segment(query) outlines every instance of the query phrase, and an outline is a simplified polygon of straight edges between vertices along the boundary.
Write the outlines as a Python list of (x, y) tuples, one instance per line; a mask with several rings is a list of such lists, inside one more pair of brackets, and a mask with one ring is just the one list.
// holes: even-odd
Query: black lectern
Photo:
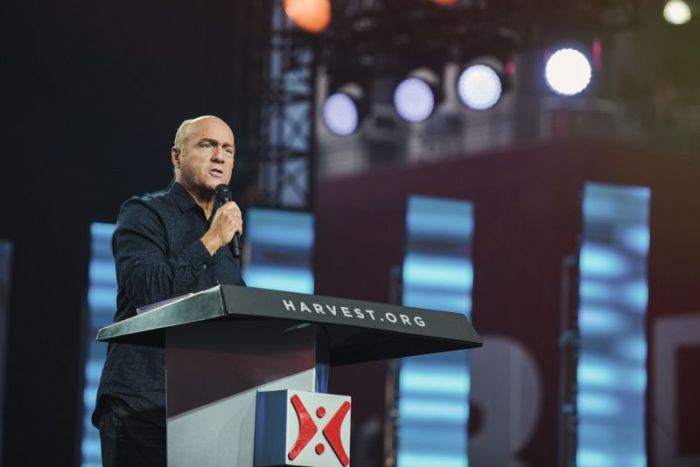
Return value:
[(136, 316), (100, 329), (97, 340), (165, 347), (166, 357), (168, 466), (220, 466), (253, 467), (256, 401), (256, 392), (289, 389), (303, 391), (327, 392), (328, 365), (339, 365), (476, 347), (481, 345), (481, 340), (466, 317), (460, 314), (312, 295), (233, 286), (219, 286), (150, 306)]

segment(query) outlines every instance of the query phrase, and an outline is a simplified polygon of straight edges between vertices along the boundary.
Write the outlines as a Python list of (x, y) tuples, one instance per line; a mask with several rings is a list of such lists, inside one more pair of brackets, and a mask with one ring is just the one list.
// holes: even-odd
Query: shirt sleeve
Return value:
[(136, 307), (142, 306), (191, 292), (195, 290), (198, 278), (212, 262), (212, 257), (200, 240), (196, 239), (181, 251), (169, 251), (167, 236), (165, 226), (156, 212), (140, 200), (133, 199), (126, 202), (121, 209), (112, 242), (118, 280), (123, 286), (128, 297)]

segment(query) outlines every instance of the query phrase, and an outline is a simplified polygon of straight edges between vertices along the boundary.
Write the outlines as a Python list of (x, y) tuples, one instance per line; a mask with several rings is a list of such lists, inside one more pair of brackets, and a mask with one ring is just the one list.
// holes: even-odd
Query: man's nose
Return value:
[(225, 160), (223, 152), (224, 152), (223, 148), (219, 146), (215, 146), (212, 152), (212, 159), (216, 161), (223, 161)]

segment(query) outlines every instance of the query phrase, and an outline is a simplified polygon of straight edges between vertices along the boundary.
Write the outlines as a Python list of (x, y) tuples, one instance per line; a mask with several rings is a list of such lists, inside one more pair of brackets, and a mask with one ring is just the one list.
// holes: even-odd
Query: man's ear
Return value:
[(180, 157), (181, 153), (179, 149), (177, 147), (173, 146), (171, 149), (171, 160), (174, 167), (178, 169), (180, 168)]

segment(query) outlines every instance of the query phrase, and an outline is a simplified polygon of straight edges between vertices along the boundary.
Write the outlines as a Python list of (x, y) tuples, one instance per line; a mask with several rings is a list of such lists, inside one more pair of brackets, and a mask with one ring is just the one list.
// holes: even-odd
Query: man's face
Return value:
[(199, 192), (213, 192), (216, 187), (221, 184), (228, 184), (231, 178), (234, 162), (234, 140), (231, 128), (223, 121), (214, 117), (207, 117), (195, 121), (190, 125), (181, 151), (173, 147), (172, 154), (173, 161), (179, 169), (176, 180), (192, 191)]

